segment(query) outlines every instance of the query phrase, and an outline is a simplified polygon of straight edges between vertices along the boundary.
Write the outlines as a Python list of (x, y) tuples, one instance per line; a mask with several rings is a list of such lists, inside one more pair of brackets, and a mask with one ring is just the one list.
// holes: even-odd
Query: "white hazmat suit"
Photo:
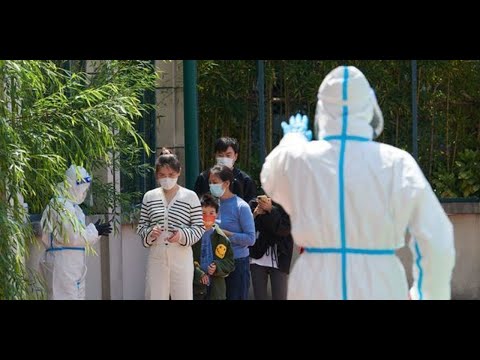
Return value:
[[(295, 263), (289, 278), (287, 299), (419, 299), (447, 299), (451, 298), (450, 283), (455, 257), (453, 227), (417, 163), (410, 154), (392, 146), (372, 141), (383, 129), (383, 117), (373, 91), (364, 75), (356, 67), (337, 67), (326, 76), (319, 89), (315, 120), (319, 141), (308, 142), (305, 135), (298, 132), (299, 117), (290, 119), (290, 124), (282, 124), (286, 133), (280, 143), (267, 157), (261, 172), (261, 183), (266, 192), (287, 211), (291, 218), (293, 238), (296, 244), (306, 250)], [(405, 236), (407, 229), (413, 237), (410, 245), (414, 257), (413, 266), (414, 284), (409, 290), (404, 266), (394, 252), (405, 245)]]
[[(64, 190), (69, 193), (71, 198), (63, 197), (58, 197), (56, 207), (53, 199), (44, 211), (41, 221), (43, 230), (42, 241), (46, 247), (45, 256), (41, 264), (42, 269), (48, 288), (48, 300), (81, 300), (85, 299), (86, 256), (85, 249), (86, 244), (94, 245), (100, 238), (96, 227), (93, 223), (86, 226), (84, 213), (79, 206), (85, 199), (90, 186), (91, 177), (84, 168), (72, 165), (66, 172), (67, 180), (70, 186)], [(68, 215), (79, 220), (77, 224), (69, 219)], [(58, 188), (63, 188), (64, 183), (60, 183)]]

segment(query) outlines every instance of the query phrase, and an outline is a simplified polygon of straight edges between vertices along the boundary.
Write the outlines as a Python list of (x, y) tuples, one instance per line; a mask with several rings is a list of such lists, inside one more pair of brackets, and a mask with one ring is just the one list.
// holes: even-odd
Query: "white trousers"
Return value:
[(167, 300), (171, 297), (172, 300), (193, 300), (193, 278), (194, 274), (193, 255), (192, 250), (190, 246), (184, 246), (174, 243), (166, 243), (160, 240), (159, 243), (154, 245), (150, 248), (147, 266), (146, 280), (145, 299), (150, 300)]
[(73, 250), (61, 250), (59, 251), (50, 251), (45, 253), (45, 257), (41, 263), (41, 269), (47, 284), (47, 294), (49, 300), (85, 300), (85, 281), (87, 269), (86, 264), (85, 251)]

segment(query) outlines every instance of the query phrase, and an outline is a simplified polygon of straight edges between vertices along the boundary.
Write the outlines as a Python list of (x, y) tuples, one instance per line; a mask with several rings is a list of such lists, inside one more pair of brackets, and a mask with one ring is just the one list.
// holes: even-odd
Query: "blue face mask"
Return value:
[(222, 188), (222, 183), (218, 184), (211, 184), (209, 185), (211, 194), (215, 197), (220, 198), (225, 193), (225, 189)]

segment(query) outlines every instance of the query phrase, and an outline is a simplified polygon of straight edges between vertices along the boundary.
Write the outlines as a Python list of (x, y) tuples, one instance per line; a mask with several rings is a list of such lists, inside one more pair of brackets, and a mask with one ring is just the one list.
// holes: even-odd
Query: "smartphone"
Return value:
[(175, 236), (178, 231), (179, 230), (173, 230), (168, 232), (171, 234), (168, 238), (167, 240), (169, 240)]
[(257, 195), (257, 200), (260, 201), (267, 201), (268, 197), (269, 196), (263, 195), (259, 195), (258, 197)]

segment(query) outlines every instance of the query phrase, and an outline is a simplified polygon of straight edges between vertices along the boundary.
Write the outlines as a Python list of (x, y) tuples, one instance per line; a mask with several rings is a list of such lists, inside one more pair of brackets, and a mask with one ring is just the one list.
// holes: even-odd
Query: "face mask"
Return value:
[(216, 157), (217, 165), (224, 166), (226, 166), (230, 168), (230, 169), (233, 168), (234, 163), (234, 159), (225, 157)]
[(211, 184), (209, 185), (211, 194), (215, 197), (220, 198), (225, 193), (225, 189), (222, 188), (222, 184)]
[(203, 221), (206, 228), (209, 228), (213, 226), (215, 222), (216, 218), (216, 216), (214, 215), (208, 215), (204, 214), (203, 216), (202, 214)]
[(168, 178), (162, 178), (158, 180), (158, 181), (160, 185), (163, 189), (168, 190), (172, 189), (177, 183), (178, 178), (172, 178), (166, 177)]
[(374, 112), (373, 117), (370, 123), (373, 129), (373, 139), (379, 137), (383, 130), (384, 126), (384, 121), (382, 112), (380, 108), (374, 91), (372, 88), (370, 93), (372, 98)]
[(78, 205), (83, 203), (87, 195), (90, 185), (90, 184), (86, 183), (88, 184), (84, 184), (76, 185), (74, 188), (71, 192), (73, 196), (73, 201)]
[(86, 195), (85, 201), (84, 201), (87, 206), (92, 207), (93, 207), (94, 203), (93, 202), (93, 192), (91, 187), (90, 187)]

